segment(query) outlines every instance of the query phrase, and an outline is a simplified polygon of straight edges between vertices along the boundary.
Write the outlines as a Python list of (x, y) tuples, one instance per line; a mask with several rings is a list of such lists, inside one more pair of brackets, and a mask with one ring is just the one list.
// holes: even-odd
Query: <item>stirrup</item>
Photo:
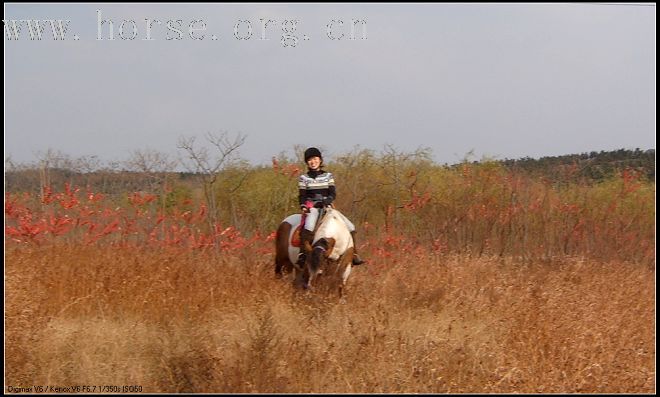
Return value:
[(301, 266), (305, 264), (306, 256), (306, 254), (301, 252), (300, 254), (299, 252), (298, 258), (296, 262), (297, 265)]

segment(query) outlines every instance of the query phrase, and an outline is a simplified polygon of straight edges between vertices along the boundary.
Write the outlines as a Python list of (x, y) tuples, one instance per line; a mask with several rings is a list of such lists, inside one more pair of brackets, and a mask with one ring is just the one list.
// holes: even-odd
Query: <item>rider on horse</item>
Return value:
[[(305, 262), (306, 258), (309, 253), (302, 247), (310, 246), (313, 241), (315, 227), (318, 220), (319, 212), (319, 208), (326, 206), (330, 206), (336, 197), (336, 193), (335, 182), (332, 174), (323, 170), (323, 160), (321, 152), (316, 147), (310, 147), (304, 153), (304, 158), (308, 168), (307, 173), (303, 174), (299, 177), (299, 203), (304, 216), (306, 216), (304, 228), (301, 232), (301, 250), (298, 259), (297, 264), (302, 266)], [(365, 263), (358, 255), (355, 240), (355, 226), (346, 217), (342, 216), (352, 236), (355, 250), (351, 265), (355, 266)], [(310, 244), (305, 244), (306, 240)]]

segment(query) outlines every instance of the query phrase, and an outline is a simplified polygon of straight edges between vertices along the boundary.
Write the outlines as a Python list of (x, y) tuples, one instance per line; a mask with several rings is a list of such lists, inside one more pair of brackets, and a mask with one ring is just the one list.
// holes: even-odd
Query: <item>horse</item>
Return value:
[(290, 215), (281, 222), (277, 230), (275, 241), (276, 246), (275, 267), (275, 273), (279, 277), (288, 272), (294, 271), (294, 284), (299, 285), (306, 289), (311, 288), (314, 281), (322, 274), (327, 274), (338, 284), (339, 296), (343, 297), (345, 285), (352, 268), (352, 261), (354, 246), (353, 240), (340, 212), (333, 208), (327, 208), (315, 232), (311, 246), (306, 247), (307, 251), (312, 253), (307, 258), (305, 265), (301, 269), (296, 263), (300, 248), (295, 246), (294, 236), (297, 226), (301, 224), (301, 214)]

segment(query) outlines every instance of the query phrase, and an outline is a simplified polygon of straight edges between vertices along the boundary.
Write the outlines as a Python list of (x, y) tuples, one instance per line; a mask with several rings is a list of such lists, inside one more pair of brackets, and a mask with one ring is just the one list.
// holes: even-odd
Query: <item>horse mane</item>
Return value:
[(333, 219), (337, 220), (338, 218), (335, 212), (339, 211), (333, 208), (328, 208), (326, 211), (325, 215), (323, 217), (322, 222), (320, 226), (321, 226), (327, 221), (331, 219)]

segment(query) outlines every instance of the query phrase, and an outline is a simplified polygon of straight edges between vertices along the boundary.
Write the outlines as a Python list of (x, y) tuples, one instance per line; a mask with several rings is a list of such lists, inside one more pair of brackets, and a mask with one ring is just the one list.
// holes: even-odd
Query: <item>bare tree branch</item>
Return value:
[(167, 154), (151, 149), (147, 149), (145, 150), (137, 150), (133, 151), (125, 162), (127, 169), (147, 174), (163, 173), (172, 171), (179, 162)]
[[(186, 168), (194, 172), (200, 179), (203, 185), (204, 195), (208, 207), (207, 218), (209, 226), (212, 230), (214, 226), (218, 224), (218, 210), (215, 187), (219, 173), (225, 169), (234, 160), (239, 148), (244, 144), (246, 137), (239, 133), (234, 139), (230, 139), (226, 131), (218, 135), (211, 133), (205, 135), (206, 140), (214, 147), (213, 156), (206, 147), (195, 147), (196, 137), (180, 137), (177, 147), (185, 152), (187, 159), (183, 163)], [(230, 190), (228, 194), (235, 192), (241, 186), (247, 175), (246, 173), (235, 188)], [(217, 237), (214, 237), (216, 247), (219, 247)]]

